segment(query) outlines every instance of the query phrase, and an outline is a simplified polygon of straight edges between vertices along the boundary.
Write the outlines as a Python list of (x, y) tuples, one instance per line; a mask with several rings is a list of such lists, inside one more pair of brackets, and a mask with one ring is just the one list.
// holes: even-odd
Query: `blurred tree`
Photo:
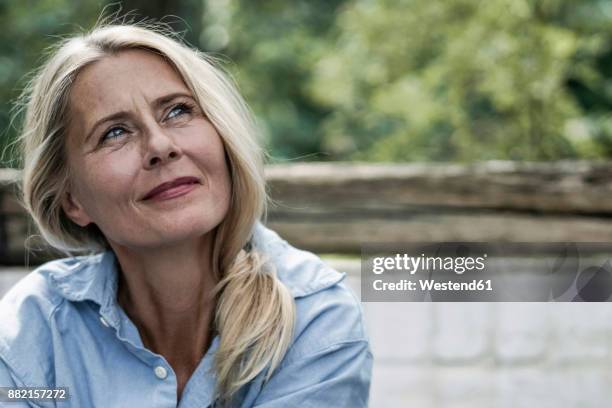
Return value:
[(41, 52), (58, 40), (60, 36), (74, 31), (81, 26), (88, 26), (95, 23), (99, 9), (99, 2), (73, 2), (65, 0), (18, 1), (0, 1), (0, 27), (2, 27), (2, 37), (0, 37), (0, 128), (2, 132), (0, 139), (0, 166), (17, 166), (6, 147), (14, 140), (16, 131), (14, 127), (9, 126), (14, 101), (25, 84), (29, 72), (41, 62)]
[(221, 53), (229, 59), (227, 67), (234, 75), (243, 93), (258, 117), (268, 149), (273, 157), (306, 160), (326, 160), (330, 158), (322, 151), (321, 143), (323, 134), (319, 125), (331, 110), (312, 99), (307, 87), (314, 65), (324, 50), (328, 39), (326, 35), (335, 22), (335, 15), (345, 0), (207, 0), (205, 19), (206, 27), (202, 34), (202, 46), (209, 51)]
[(123, 0), (115, 4), (120, 4), (123, 10), (133, 15), (136, 20), (145, 19), (151, 19), (164, 22), (174, 30), (181, 33), (186, 41), (197, 47), (202, 29), (203, 0)]
[(604, 0), (574, 3), (566, 1), (563, 7), (559, 7), (556, 14), (549, 14), (549, 18), (557, 20), (582, 36), (590, 36), (593, 40), (590, 47), (576, 54), (575, 59), (580, 62), (567, 78), (566, 84), (584, 111), (584, 116), (577, 120), (571, 121), (568, 130), (574, 138), (579, 140), (584, 148), (581, 154), (586, 157), (603, 157), (612, 158), (612, 2)]
[[(580, 121), (584, 114), (567, 82), (572, 79), (583, 86), (601, 78), (593, 65), (610, 36), (610, 31), (587, 30), (588, 21), (572, 18), (575, 8), (570, 0), (491, 0), (487, 1), (457, 0), (434, 2), (427, 0), (352, 1), (340, 14), (337, 21), (338, 41), (331, 43), (325, 56), (317, 62), (310, 89), (316, 100), (334, 111), (323, 122), (323, 145), (336, 152), (337, 157), (371, 160), (396, 160), (551, 159), (602, 154), (594, 146), (592, 138)], [(599, 14), (598, 1), (582, 2), (581, 11), (586, 15)]]
[(442, 3), (425, 0), (175, 0), (82, 1), (50, 0), (30, 1), (0, 0), (0, 23), (4, 29), (0, 44), (0, 126), (4, 131), (0, 144), (2, 150), (14, 138), (15, 130), (8, 127), (10, 103), (25, 83), (25, 74), (40, 63), (41, 50), (56, 41), (58, 36), (91, 27), (107, 4), (113, 12), (120, 5), (124, 13), (135, 10), (133, 16), (160, 19), (184, 34), (188, 42), (221, 57), (258, 117), (269, 151), (278, 159), (326, 160), (351, 159), (376, 161), (443, 160), (595, 158), (612, 157), (612, 2), (601, 0), (574, 2), (567, 0), (448, 0)]

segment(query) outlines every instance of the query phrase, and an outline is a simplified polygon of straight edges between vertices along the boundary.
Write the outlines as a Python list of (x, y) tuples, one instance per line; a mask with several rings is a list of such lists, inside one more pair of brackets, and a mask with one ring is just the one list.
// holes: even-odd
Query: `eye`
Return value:
[(172, 119), (176, 117), (184, 114), (192, 112), (192, 108), (188, 105), (184, 103), (180, 103), (180, 104), (175, 105), (170, 111), (167, 116), (166, 119)]
[(101, 140), (103, 142), (109, 139), (114, 139), (122, 135), (125, 131), (126, 130), (122, 127), (116, 126), (107, 131), (102, 137)]

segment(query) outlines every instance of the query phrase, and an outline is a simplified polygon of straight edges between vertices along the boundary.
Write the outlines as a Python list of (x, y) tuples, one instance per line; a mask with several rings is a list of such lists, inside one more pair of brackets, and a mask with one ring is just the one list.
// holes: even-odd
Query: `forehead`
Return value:
[(172, 66), (163, 58), (151, 51), (134, 49), (122, 51), (116, 54), (107, 56), (87, 66), (78, 74), (71, 91), (71, 98), (80, 98), (79, 102), (98, 102), (110, 92), (114, 98), (128, 94), (128, 90), (132, 91), (138, 90), (145, 95), (153, 92), (157, 97), (159, 92), (169, 87), (177, 87), (186, 88), (182, 79)]
[(122, 110), (132, 110), (135, 102), (141, 103), (150, 102), (162, 96), (175, 92), (191, 93), (180, 76), (171, 65), (160, 56), (151, 51), (134, 49), (107, 56), (85, 67), (77, 76), (71, 90), (69, 100), (69, 109), (71, 120), (71, 127), (76, 126), (80, 131), (84, 131), (98, 119)]

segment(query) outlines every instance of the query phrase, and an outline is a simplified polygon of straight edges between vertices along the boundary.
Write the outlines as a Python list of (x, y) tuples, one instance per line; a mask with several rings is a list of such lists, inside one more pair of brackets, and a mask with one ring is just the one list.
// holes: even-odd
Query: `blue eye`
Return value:
[(107, 132), (103, 135), (102, 140), (103, 141), (109, 139), (114, 139), (116, 138), (125, 132), (125, 129), (121, 127), (113, 127)]
[(192, 109), (190, 107), (183, 103), (181, 103), (172, 108), (167, 117), (167, 119), (171, 119), (185, 113), (189, 113)]

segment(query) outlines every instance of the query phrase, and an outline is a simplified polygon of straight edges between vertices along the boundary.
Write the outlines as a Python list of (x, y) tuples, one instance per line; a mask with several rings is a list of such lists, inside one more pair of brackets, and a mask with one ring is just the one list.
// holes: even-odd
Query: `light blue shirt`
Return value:
[[(136, 327), (116, 301), (118, 270), (114, 253), (107, 251), (100, 254), (55, 260), (38, 267), (13, 287), (0, 302), (0, 386), (17, 387), (68, 387), (70, 397), (67, 402), (58, 402), (57, 407), (144, 408), (177, 408), (177, 381), (175, 373), (164, 357), (145, 348)], [(279, 279), (288, 287), (295, 298), (297, 317), (292, 343), (280, 366), (267, 383), (263, 384), (265, 371), (240, 389), (237, 407), (286, 408), (291, 407), (341, 407), (354, 408), (367, 407), (373, 358), (364, 325), (361, 304), (343, 280), (347, 274), (333, 270), (312, 253), (294, 248), (274, 232), (258, 222), (254, 228), (253, 246), (267, 254), (275, 265)], [(220, 340), (217, 335), (185, 386), (178, 408), (202, 408), (213, 406), (212, 396), (214, 384), (213, 359)], [(55, 402), (10, 402), (0, 406), (15, 407), (55, 407)]]

